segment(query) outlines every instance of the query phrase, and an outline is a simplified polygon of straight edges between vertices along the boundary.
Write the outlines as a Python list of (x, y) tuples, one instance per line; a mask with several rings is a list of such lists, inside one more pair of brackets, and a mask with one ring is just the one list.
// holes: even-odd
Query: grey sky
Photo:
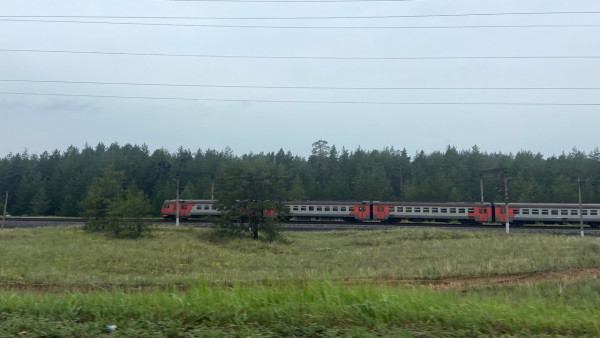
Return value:
[[(180, 145), (192, 150), (230, 146), (236, 154), (285, 149), (299, 155), (308, 155), (313, 141), (324, 139), (340, 148), (380, 149), (386, 146), (407, 149), (411, 155), (418, 151), (444, 150), (448, 144), (464, 150), (476, 144), (484, 151), (517, 152), (523, 148), (549, 156), (576, 148), (589, 152), (599, 145), (600, 106), (331, 104), (161, 100), (13, 95), (1, 94), (0, 111), (3, 127), (0, 156), (28, 149), (31, 154), (74, 146), (117, 143), (147, 144), (151, 150), (162, 147), (174, 152)], [(288, 29), (151, 26), (0, 21), (0, 49), (57, 50), (172, 54), (280, 56), (365, 57), (522, 56), (600, 56), (600, 27), (403, 29)], [(264, 86), (403, 87), (600, 87), (600, 59), (510, 59), (376, 60), (260, 59), (41, 53), (0, 51), (0, 80), (42, 80)], [(19, 15), (261, 17), (412, 15), (517, 12), (600, 11), (600, 2), (589, 0), (555, 1), (544, 0), (456, 1), (424, 0), (386, 2), (288, 3), (112, 0), (64, 1), (0, 1), (0, 16)], [(599, 90), (339, 90), (173, 87), (10, 82), (0, 81), (0, 92), (76, 94), (91, 95), (288, 101), (347, 101), (437, 103), (447, 102), (540, 103), (600, 103)], [(117, 21), (192, 24), (293, 26), (454, 26), (479, 25), (594, 25), (600, 23), (600, 14), (564, 14), (409, 18), (395, 19), (265, 20), (158, 20), (125, 19)], [(109, 21), (105, 19), (71, 18), (62, 20)]]

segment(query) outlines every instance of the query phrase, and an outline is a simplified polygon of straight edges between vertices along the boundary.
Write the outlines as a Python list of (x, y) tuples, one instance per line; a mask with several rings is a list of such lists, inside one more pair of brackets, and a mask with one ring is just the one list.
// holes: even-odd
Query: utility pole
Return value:
[(504, 178), (505, 198), (505, 208), (506, 228), (506, 232), (508, 235), (510, 230), (509, 219), (509, 208), (508, 204), (509, 200), (508, 189), (508, 177), (505, 175), (507, 174), (505, 170)]
[(212, 179), (211, 186), (211, 200), (214, 200), (214, 196), (215, 184), (215, 180), (214, 176), (210, 179)]
[(403, 182), (402, 167), (401, 163), (399, 167), (400, 184), (400, 193), (402, 198), (404, 197)]
[(484, 201), (484, 196), (483, 183), (483, 179), (482, 181), (483, 174), (480, 173), (480, 190), (481, 202), (483, 205)]
[(2, 231), (5, 227), (6, 217), (7, 211), (8, 193), (8, 191), (6, 191), (6, 195), (4, 205), (3, 215), (2, 226)]
[(180, 178), (179, 174), (177, 174), (176, 181), (176, 187), (177, 191), (176, 196), (176, 226), (179, 226), (180, 209), (179, 202), (179, 193), (180, 187), (179, 189), (180, 182)]
[(584, 237), (583, 223), (582, 204), (581, 182), (581, 181), (580, 177), (579, 179), (578, 177), (578, 187), (579, 207), (579, 213), (580, 229), (581, 237)]
[(507, 169), (503, 168), (492, 168), (494, 169), (481, 170), (480, 173), (480, 189), (481, 203), (484, 203), (484, 196), (483, 179), (483, 175), (498, 175), (502, 173), (506, 176), (506, 173)]
[(506, 228), (506, 233), (508, 234), (510, 230), (510, 219), (508, 201), (509, 203), (508, 186), (509, 179), (508, 176), (508, 170), (505, 168), (497, 168), (493, 169), (483, 170), (480, 173), (480, 181), (481, 199), (482, 203), (484, 202), (482, 178), (483, 174), (498, 174), (503, 173), (504, 179), (505, 201), (505, 206)]

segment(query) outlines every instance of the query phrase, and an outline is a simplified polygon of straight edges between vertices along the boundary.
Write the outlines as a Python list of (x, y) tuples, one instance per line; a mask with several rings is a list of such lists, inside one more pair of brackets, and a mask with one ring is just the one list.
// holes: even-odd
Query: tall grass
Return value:
[(382, 281), (489, 275), (545, 271), (600, 264), (598, 240), (578, 237), (408, 230), (368, 232), (288, 233), (289, 244), (234, 239), (218, 240), (209, 231), (190, 228), (161, 228), (151, 237), (134, 240), (122, 240), (84, 232), (74, 228), (47, 228), (43, 229), (0, 231), (0, 279), (4, 291), (0, 291), (0, 336), (95, 336), (106, 333), (106, 325), (117, 325), (114, 336), (362, 336), (534, 336), (597, 336), (600, 332), (597, 322), (600, 312), (600, 281), (593, 280), (578, 284), (565, 284), (560, 281), (498, 288), (467, 287), (460, 291), (434, 291)]
[(99, 290), (89, 293), (36, 293), (0, 292), (0, 311), (3, 323), (0, 327), (0, 334), (15, 334), (24, 331), (37, 335), (84, 336), (101, 334), (107, 325), (117, 325), (118, 331), (114, 334), (127, 336), (242, 335), (280, 336), (349, 335), (409, 335), (425, 333), (432, 336), (455, 335), (584, 335), (600, 335), (597, 319), (600, 315), (598, 291), (600, 287), (599, 281), (567, 286), (557, 283), (540, 286), (525, 286), (503, 289), (480, 290), (476, 293), (445, 292), (367, 285), (348, 286), (322, 281), (297, 285), (216, 287), (198, 286), (183, 292), (176, 291), (168, 292), (161, 291), (132, 293)]
[(562, 269), (579, 266), (600, 265), (600, 260), (595, 239), (544, 235), (506, 235), (501, 233), (428, 231), (401, 229), (392, 231), (364, 232), (288, 233), (291, 244), (268, 243), (238, 239), (227, 241), (214, 241), (208, 230), (160, 228), (153, 237), (134, 240), (122, 240), (84, 232), (77, 229), (45, 228), (30, 230), (8, 230), (0, 232), (0, 281), (6, 283), (76, 284), (147, 286), (195, 285), (199, 282), (228, 284), (237, 282), (313, 280), (317, 279), (338, 280), (385, 280), (434, 279), (448, 277), (508, 274)]

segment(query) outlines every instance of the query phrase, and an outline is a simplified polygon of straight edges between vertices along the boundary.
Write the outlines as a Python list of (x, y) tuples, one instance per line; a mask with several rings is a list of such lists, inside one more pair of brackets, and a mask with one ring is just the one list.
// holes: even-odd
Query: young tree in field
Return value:
[(217, 207), (222, 213), (220, 224), (220, 229), (234, 232), (250, 230), (254, 239), (259, 239), (259, 231), (263, 232), (269, 241), (281, 238), (279, 225), (288, 212), (286, 207), (282, 202), (289, 198), (289, 184), (287, 174), (282, 165), (258, 159), (248, 159), (246, 160), (233, 160), (224, 167), (221, 174), (218, 178), (219, 186), (217, 200)]
[(112, 220), (111, 232), (118, 237), (127, 237), (132, 238), (139, 237), (149, 231), (149, 224), (140, 218), (147, 217), (152, 214), (152, 208), (149, 200), (147, 196), (143, 191), (133, 188), (127, 188), (124, 193), (124, 199), (121, 201), (117, 201), (111, 205), (108, 215)]
[(139, 237), (149, 230), (148, 226), (138, 219), (149, 215), (151, 211), (151, 205), (146, 195), (142, 192), (134, 188), (125, 189), (123, 186), (125, 181), (125, 173), (122, 171), (116, 171), (111, 168), (106, 168), (103, 172), (101, 177), (94, 180), (91, 185), (86, 196), (79, 204), (82, 209), (82, 213), (86, 219), (86, 224), (84, 229), (94, 232), (107, 232), (119, 237)]
[(124, 191), (125, 173), (122, 171), (116, 171), (111, 168), (107, 168), (103, 171), (101, 176), (93, 180), (84, 199), (79, 204), (82, 209), (82, 214), (85, 218), (93, 220), (106, 218), (109, 214), (112, 205), (124, 199)]
[(50, 206), (50, 202), (47, 198), (46, 190), (43, 186), (39, 188), (37, 193), (33, 197), (30, 203), (31, 211), (31, 215), (45, 215), (48, 210)]

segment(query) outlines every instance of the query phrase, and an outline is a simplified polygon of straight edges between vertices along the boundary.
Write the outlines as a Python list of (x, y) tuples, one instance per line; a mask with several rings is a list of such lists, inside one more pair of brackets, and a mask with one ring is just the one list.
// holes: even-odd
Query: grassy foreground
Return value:
[(94, 336), (107, 334), (106, 325), (117, 325), (117, 330), (109, 333), (114, 336), (429, 336), (536, 336), (596, 336), (600, 334), (600, 281), (594, 279), (574, 284), (557, 281), (507, 287), (468, 286), (460, 291), (437, 291), (389, 281), (423, 280), (462, 276), (485, 276), (566, 269), (572, 267), (600, 265), (600, 247), (595, 239), (577, 237), (407, 230), (362, 232), (289, 233), (290, 245), (238, 239), (227, 241), (215, 240), (207, 230), (159, 228), (152, 237), (138, 240), (116, 240), (74, 229), (49, 228), (0, 231), (0, 284), (0, 336)]
[(452, 232), (402, 229), (391, 231), (350, 231), (288, 234), (291, 244), (273, 243), (240, 239), (225, 241), (213, 241), (210, 231), (191, 228), (162, 228), (155, 232), (155, 237), (136, 240), (124, 240), (107, 238), (99, 234), (89, 234), (77, 229), (45, 228), (32, 230), (20, 229), (0, 232), (0, 281), (5, 283), (82, 284), (148, 286), (197, 285), (200, 281), (211, 284), (247, 282), (327, 279), (331, 281), (346, 280), (386, 280), (431, 279), (456, 276), (478, 276), (556, 270), (579, 266), (600, 265), (600, 247), (595, 239), (557, 236), (507, 235), (500, 233), (456, 231)]
[(155, 292), (125, 293), (118, 291), (96, 291), (88, 293), (34, 293), (0, 292), (0, 310), (1, 316), (0, 335), (5, 336), (25, 333), (36, 336), (92, 336), (106, 333), (106, 325), (116, 325), (118, 329), (110, 334), (118, 336), (325, 336), (409, 336), (413, 335), (437, 337), (444, 336), (514, 335), (531, 336), (539, 335), (596, 336), (600, 333), (598, 325), (600, 283), (596, 281), (568, 286), (557, 283), (534, 286), (522, 286), (504, 289), (487, 289), (463, 293), (452, 291), (437, 292), (429, 290), (397, 288), (370, 285), (348, 286), (317, 282), (301, 286), (281, 285), (274, 287), (257, 286), (228, 288), (220, 287), (196, 287), (183, 292)]

